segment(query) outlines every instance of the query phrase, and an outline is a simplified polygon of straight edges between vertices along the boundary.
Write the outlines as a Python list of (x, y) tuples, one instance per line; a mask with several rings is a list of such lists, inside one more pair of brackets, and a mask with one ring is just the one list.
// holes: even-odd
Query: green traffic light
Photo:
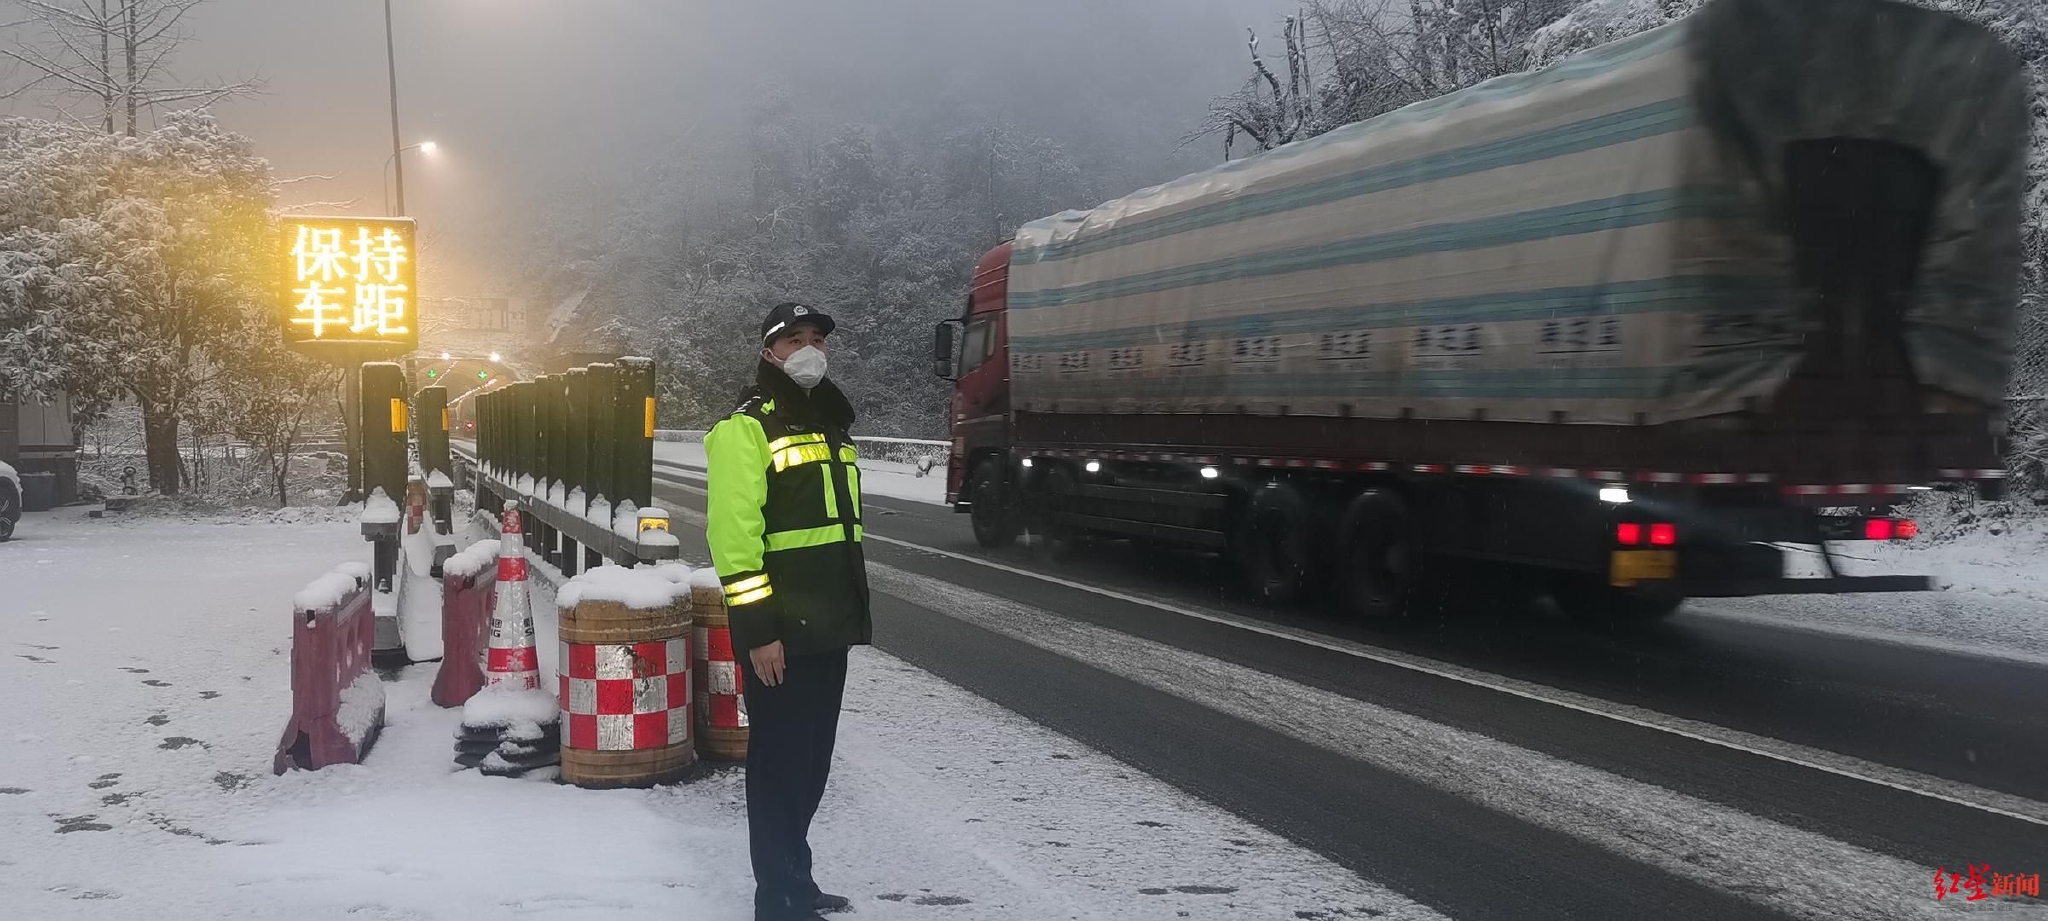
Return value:
[(426, 372), (426, 376), (430, 379), (437, 379), (440, 373), (438, 369), (430, 369)]
[(485, 381), (489, 379), (490, 375), (487, 370), (480, 370), (477, 376), (480, 381)]

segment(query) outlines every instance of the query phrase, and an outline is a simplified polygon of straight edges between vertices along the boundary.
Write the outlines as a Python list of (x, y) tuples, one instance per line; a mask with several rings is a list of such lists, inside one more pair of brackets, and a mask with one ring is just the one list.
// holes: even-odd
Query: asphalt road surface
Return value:
[[(1456, 919), (1902, 917), (1957, 908), (1961, 895), (1935, 899), (1935, 867), (2037, 873), (2048, 865), (2048, 668), (1715, 617), (1704, 601), (1655, 628), (1616, 636), (1583, 631), (1540, 602), (1511, 605), (1478, 595), (1403, 630), (1371, 630), (1313, 611), (1265, 609), (1236, 596), (1215, 560), (1104, 543), (1063, 564), (1027, 545), (991, 552), (975, 544), (964, 517), (930, 504), (866, 496), (877, 647), (1256, 823)], [(665, 462), (657, 467), (657, 498), (676, 514), (685, 557), (704, 562), (702, 472)], [(2048, 917), (2048, 902), (2026, 898), (1970, 904), (1995, 917)], [(1871, 597), (1870, 604), (1930, 603), (1924, 598)]]

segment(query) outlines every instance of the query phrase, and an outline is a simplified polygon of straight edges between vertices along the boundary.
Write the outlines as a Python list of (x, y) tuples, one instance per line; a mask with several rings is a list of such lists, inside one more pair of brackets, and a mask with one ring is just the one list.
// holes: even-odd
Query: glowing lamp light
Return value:
[(430, 140), (421, 142), (418, 146), (421, 152), (428, 155), (432, 155), (438, 153), (438, 144)]
[(656, 530), (667, 532), (671, 530), (669, 514), (656, 506), (640, 509), (638, 519), (638, 532), (644, 532)]

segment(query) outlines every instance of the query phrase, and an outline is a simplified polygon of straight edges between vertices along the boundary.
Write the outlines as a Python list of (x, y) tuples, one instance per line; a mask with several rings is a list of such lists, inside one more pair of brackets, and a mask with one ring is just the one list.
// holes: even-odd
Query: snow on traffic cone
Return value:
[(456, 764), (496, 776), (521, 776), (533, 770), (560, 764), (560, 717), (556, 695), (540, 688), (535, 630), (527, 588), (528, 568), (524, 555), (522, 515), (516, 502), (507, 502), (501, 522), (502, 539), (485, 670), (485, 686), (465, 704), (463, 722), (457, 733)]

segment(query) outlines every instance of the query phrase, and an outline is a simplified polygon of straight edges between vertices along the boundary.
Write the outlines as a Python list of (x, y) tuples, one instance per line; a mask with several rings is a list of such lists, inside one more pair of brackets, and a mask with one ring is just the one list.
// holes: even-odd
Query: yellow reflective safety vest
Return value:
[(771, 366), (760, 369), (761, 384), (746, 393), (738, 410), (707, 433), (709, 545), (726, 597), (735, 650), (748, 650), (779, 640), (791, 656), (871, 643), (872, 627), (862, 545), (860, 482), (855, 446), (845, 431), (853, 416), (843, 394), (827, 380), (807, 394)]

